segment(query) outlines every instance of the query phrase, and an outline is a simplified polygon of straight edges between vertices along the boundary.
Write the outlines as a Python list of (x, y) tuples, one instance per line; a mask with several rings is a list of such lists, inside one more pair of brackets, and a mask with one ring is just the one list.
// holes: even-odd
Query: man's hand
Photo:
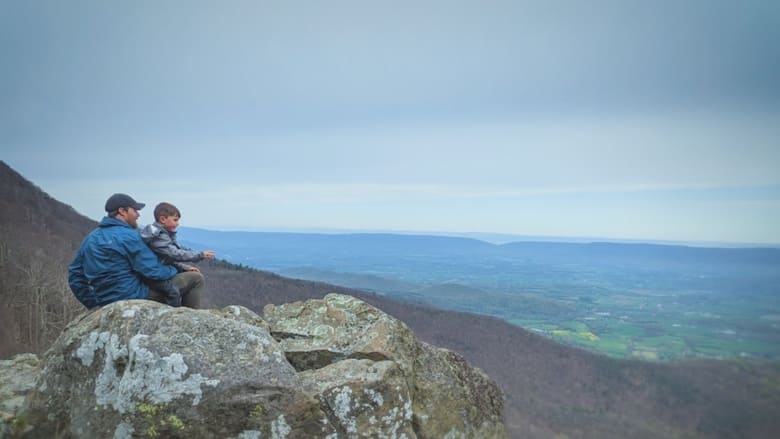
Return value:
[(213, 259), (215, 256), (215, 252), (211, 250), (207, 250), (202, 252), (203, 257), (207, 259)]
[(195, 266), (189, 266), (188, 269), (188, 271), (200, 272), (199, 268)]

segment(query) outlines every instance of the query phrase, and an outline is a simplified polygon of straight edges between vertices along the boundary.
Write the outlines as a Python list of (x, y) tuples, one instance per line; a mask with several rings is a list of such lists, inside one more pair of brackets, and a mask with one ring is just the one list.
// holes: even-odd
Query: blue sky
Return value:
[[(97, 220), (107, 195), (124, 191), (149, 204), (167, 200), (181, 207), (184, 225), (216, 228), (393, 230), (496, 233), (683, 241), (780, 244), (780, 11), (777, 1), (488, 1), (268, 1), (0, 2), (0, 158), (52, 195)], [(141, 221), (151, 221), (151, 211), (145, 211)]]

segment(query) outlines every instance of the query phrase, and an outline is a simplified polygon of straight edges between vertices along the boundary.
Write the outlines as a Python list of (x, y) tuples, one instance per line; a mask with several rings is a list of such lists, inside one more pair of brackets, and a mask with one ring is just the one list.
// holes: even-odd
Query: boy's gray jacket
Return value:
[(143, 240), (158, 256), (163, 263), (174, 265), (180, 270), (187, 271), (190, 267), (182, 262), (198, 262), (204, 259), (203, 253), (181, 246), (176, 240), (176, 232), (169, 232), (160, 224), (156, 222), (146, 226), (141, 232), (141, 236)]

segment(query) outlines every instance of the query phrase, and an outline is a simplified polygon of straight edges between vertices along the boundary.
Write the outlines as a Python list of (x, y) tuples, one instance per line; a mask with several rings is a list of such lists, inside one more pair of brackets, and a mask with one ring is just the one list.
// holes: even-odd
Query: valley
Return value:
[(181, 237), (196, 246), (214, 248), (230, 261), (300, 279), (315, 280), (370, 291), (412, 302), (428, 304), (439, 308), (493, 316), (564, 343), (616, 357), (664, 361), (697, 358), (740, 358), (780, 360), (780, 249), (762, 248), (721, 249), (638, 244), (518, 243), (495, 245), (471, 239), (424, 236), (381, 235), (317, 235), (246, 232), (219, 232), (185, 229)]

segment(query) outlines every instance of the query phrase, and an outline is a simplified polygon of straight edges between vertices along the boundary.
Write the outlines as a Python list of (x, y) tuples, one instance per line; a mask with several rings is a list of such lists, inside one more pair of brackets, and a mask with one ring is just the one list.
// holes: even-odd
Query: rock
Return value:
[(8, 360), (0, 360), (0, 438), (10, 436), (12, 430), (16, 431), (24, 427), (15, 421), (14, 415), (22, 405), (26, 396), (34, 387), (35, 382), (39, 374), (38, 367), (40, 362), (37, 356), (33, 354), (20, 354)]
[(379, 361), (347, 359), (315, 370), (307, 370), (299, 374), (304, 389), (320, 401), (330, 420), (342, 437), (401, 438), (418, 438), (413, 429), (412, 420), (412, 399), (404, 375), (398, 364), (392, 361)]
[(503, 395), (498, 386), (486, 375), (478, 369), (470, 367), (462, 356), (454, 352), (421, 343), (421, 348), (415, 359), (414, 402), (413, 408), (418, 437), (435, 438), (493, 438), (506, 437), (505, 427), (502, 420), (503, 406)]
[(71, 323), (42, 359), (40, 373), (17, 418), (28, 428), (25, 437), (128, 438), (132, 437), (298, 438), (507, 438), (502, 418), (502, 396), (498, 386), (481, 372), (468, 365), (460, 355), (419, 342), (405, 324), (353, 297), (333, 294), (322, 299), (266, 307), (264, 319), (244, 307), (232, 306), (219, 310), (197, 310), (174, 308), (148, 301), (122, 301), (88, 313)]
[(290, 362), (299, 371), (318, 368), (345, 359), (367, 359), (375, 361), (390, 360), (396, 361), (407, 375), (411, 375), (416, 339), (413, 333), (404, 323), (353, 297), (339, 294), (328, 294), (324, 299), (290, 303), (278, 306), (268, 305), (263, 310), (265, 320), (269, 323), (272, 335), (279, 341)]
[(21, 406), (26, 394), (30, 392), (33, 388), (38, 375), (38, 367), (40, 362), (37, 356), (33, 354), (19, 354), (9, 360), (0, 360), (0, 412), (13, 413)]
[(235, 318), (226, 318), (214, 312), (170, 307), (150, 301), (121, 301), (96, 310), (67, 328), (46, 354), (43, 369), (34, 391), (27, 398), (22, 416), (33, 428), (32, 437), (124, 438), (137, 437), (230, 437), (260, 435), (267, 437), (275, 432), (278, 437), (312, 437), (322, 432), (319, 420), (324, 417), (317, 401), (301, 391), (296, 373), (266, 329), (246, 323), (229, 309), (222, 312)]
[[(351, 296), (329, 294), (323, 299), (264, 307), (264, 317), (269, 323), (272, 335), (279, 340), (284, 351), (301, 376), (308, 392), (324, 403), (332, 424), (348, 438), (355, 432), (371, 432), (367, 437), (390, 437), (445, 438), (507, 438), (503, 417), (503, 396), (499, 387), (482, 372), (470, 366), (460, 354), (419, 342), (404, 323)], [(373, 404), (367, 392), (393, 404)], [(392, 428), (378, 421), (392, 418)], [(414, 426), (413, 435), (406, 427), (410, 424)], [(388, 366), (393, 363), (397, 365), (396, 371)], [(344, 413), (351, 420), (345, 423)], [(362, 363), (355, 359), (371, 360)]]
[(270, 329), (268, 323), (263, 319), (252, 311), (242, 306), (235, 305), (231, 305), (221, 309), (213, 309), (207, 310), (211, 313), (222, 317), (235, 320), (265, 329), (267, 331)]

